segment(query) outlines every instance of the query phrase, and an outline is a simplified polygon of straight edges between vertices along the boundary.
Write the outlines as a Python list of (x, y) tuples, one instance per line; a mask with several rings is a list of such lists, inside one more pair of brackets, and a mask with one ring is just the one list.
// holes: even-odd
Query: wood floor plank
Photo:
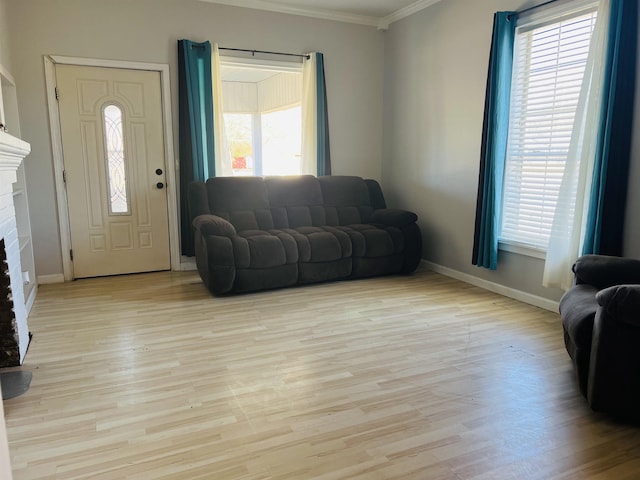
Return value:
[(34, 372), (29, 392), (4, 403), (15, 480), (76, 479), (231, 479), (235, 480), (344, 479), (640, 479), (640, 430), (592, 412), (578, 393), (557, 315), (427, 271), (419, 271), (416, 275), (324, 284), (237, 296), (211, 297), (194, 272), (170, 272), (81, 280), (65, 284), (42, 286), (28, 322), (34, 337), (22, 369)]

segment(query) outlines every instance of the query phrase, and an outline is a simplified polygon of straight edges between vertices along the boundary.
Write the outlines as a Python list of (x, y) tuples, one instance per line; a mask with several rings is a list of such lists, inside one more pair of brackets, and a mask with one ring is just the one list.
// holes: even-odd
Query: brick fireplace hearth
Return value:
[(29, 144), (4, 132), (0, 131), (0, 367), (18, 366), (22, 364), (29, 344), (29, 334), (27, 322), (27, 311), (25, 304), (19, 243), (13, 197), (13, 185), (16, 181), (16, 172), (23, 159), (30, 151)]

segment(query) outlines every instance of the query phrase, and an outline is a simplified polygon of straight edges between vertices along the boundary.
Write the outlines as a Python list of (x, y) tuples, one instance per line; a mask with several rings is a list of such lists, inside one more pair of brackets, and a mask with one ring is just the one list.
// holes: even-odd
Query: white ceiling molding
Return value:
[(406, 7), (402, 8), (379, 20), (377, 27), (380, 30), (388, 30), (390, 24), (400, 20), (420, 11), (428, 7), (441, 1), (442, 0), (419, 0), (414, 3)]
[(261, 0), (199, 0), (203, 2), (222, 4), (232, 6), (255, 9), (316, 18), (377, 27), (380, 30), (386, 31), (391, 23), (398, 21), (422, 10), (442, 0), (419, 0), (384, 17), (354, 14), (329, 9), (311, 8), (300, 6), (293, 6), (275, 1)]
[(263, 0), (199, 0), (204, 2), (221, 4), (239, 7), (256, 9), (288, 14), (304, 16), (316, 18), (377, 27), (379, 22), (379, 18), (371, 16), (344, 13), (331, 10), (314, 9), (308, 8), (296, 7)]

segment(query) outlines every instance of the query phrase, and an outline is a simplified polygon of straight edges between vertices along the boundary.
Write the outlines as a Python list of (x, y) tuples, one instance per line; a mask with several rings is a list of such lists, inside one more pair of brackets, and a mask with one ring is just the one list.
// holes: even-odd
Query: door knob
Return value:
[(164, 186), (165, 185), (161, 182), (158, 182), (156, 185), (158, 189), (162, 189)]

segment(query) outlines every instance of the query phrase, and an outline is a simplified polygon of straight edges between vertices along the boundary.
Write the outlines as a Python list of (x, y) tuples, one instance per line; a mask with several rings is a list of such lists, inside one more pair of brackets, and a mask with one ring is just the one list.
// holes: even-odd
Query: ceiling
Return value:
[(222, 4), (312, 17), (373, 26), (385, 31), (390, 24), (440, 1), (441, 0), (201, 0), (206, 2)]

